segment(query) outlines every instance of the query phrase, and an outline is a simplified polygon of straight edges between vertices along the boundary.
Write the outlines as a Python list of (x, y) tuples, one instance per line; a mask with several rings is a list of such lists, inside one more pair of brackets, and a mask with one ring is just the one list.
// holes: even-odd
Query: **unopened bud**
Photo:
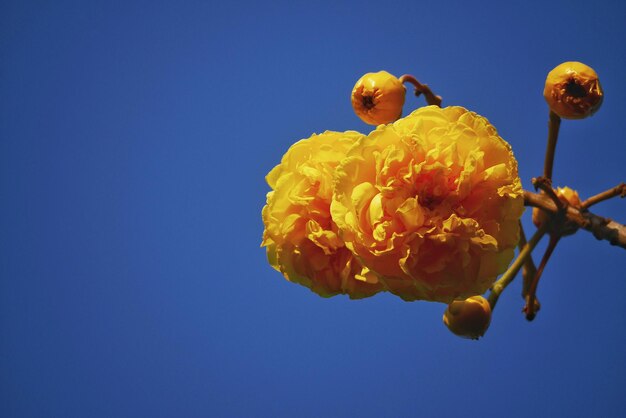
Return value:
[(450, 331), (456, 335), (464, 338), (473, 339), (477, 339), (485, 334), (490, 324), (491, 318), (491, 308), (489, 303), (483, 296), (473, 296), (464, 300), (456, 300), (449, 304), (443, 316), (443, 321)]
[(405, 99), (405, 95), (406, 89), (400, 80), (386, 71), (382, 71), (375, 73), (367, 73), (357, 81), (352, 91), (351, 100), (354, 111), (364, 122), (373, 125), (386, 124), (394, 121), (400, 118)]
[(550, 71), (545, 82), (544, 97), (552, 111), (561, 117), (567, 119), (581, 119), (593, 115), (601, 106), (603, 99), (603, 92), (596, 72), (590, 67), (579, 62), (564, 62)]
[[(556, 194), (560, 201), (567, 205), (570, 205), (576, 207), (580, 207), (581, 201), (577, 191), (566, 186), (566, 187), (556, 189)], [(532, 213), (532, 221), (537, 228), (540, 228), (544, 223), (549, 221), (552, 215), (549, 213), (539, 208), (535, 207)], [(561, 226), (561, 235), (569, 235), (575, 232), (579, 228), (575, 225), (569, 225), (566, 221), (566, 224)]]

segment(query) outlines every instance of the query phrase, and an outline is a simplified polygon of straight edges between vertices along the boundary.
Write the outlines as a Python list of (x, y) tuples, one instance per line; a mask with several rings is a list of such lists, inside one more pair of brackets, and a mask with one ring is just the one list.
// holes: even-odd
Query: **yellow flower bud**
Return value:
[(572, 206), (580, 206), (582, 203), (579, 196), (577, 191), (566, 186), (562, 188), (557, 188), (557, 195), (561, 201), (568, 204)]
[[(562, 188), (557, 188), (556, 193), (557, 197), (565, 204), (577, 207), (581, 206), (581, 201), (577, 191), (566, 186)], [(544, 223), (549, 221), (551, 215), (543, 210), (535, 207), (532, 213), (532, 218), (534, 225), (539, 229)], [(575, 232), (579, 228), (575, 225), (570, 225), (567, 223), (561, 227), (560, 231), (561, 235), (569, 235)]]
[(559, 65), (549, 72), (546, 81), (544, 91), (544, 97), (552, 111), (561, 117), (567, 119), (581, 119), (593, 115), (601, 106), (603, 99), (603, 92), (596, 72), (590, 67), (579, 62), (566, 62)]
[(376, 73), (367, 73), (357, 81), (352, 91), (351, 100), (354, 111), (364, 122), (373, 125), (386, 124), (394, 121), (400, 118), (405, 98), (406, 89), (398, 78), (385, 71), (381, 71)]
[(483, 296), (473, 296), (464, 300), (456, 300), (449, 304), (443, 316), (443, 321), (450, 331), (456, 335), (464, 338), (473, 339), (477, 339), (485, 334), (490, 324), (491, 318), (491, 308), (489, 303)]

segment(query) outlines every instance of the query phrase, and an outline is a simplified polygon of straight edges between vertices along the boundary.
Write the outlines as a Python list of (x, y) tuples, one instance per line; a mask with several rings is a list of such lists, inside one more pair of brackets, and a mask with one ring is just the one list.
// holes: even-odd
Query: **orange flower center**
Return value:
[(570, 79), (569, 79), (565, 87), (566, 92), (570, 95), (577, 98), (581, 98), (586, 97), (587, 93), (584, 87), (580, 85), (576, 79), (572, 78)]
[(429, 208), (427, 209), (432, 210), (444, 200), (443, 196), (436, 196), (429, 194), (423, 194), (418, 196), (418, 200), (421, 206), (424, 207)]
[(375, 106), (373, 96), (362, 96), (362, 103), (363, 107), (369, 110)]

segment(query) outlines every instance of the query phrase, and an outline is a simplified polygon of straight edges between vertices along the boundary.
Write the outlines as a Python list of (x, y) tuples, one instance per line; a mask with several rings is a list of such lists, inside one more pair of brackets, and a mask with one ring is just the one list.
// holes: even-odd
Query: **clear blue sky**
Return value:
[[(261, 247), (261, 211), (268, 188), (263, 178), (294, 141), (324, 130), (370, 130), (353, 114), (348, 97), (353, 85), (363, 73), (384, 69), (397, 75), (412, 73), (444, 97), (444, 105), (462, 105), (487, 117), (514, 148), (525, 188), (542, 169), (548, 112), (541, 94), (546, 73), (561, 61), (582, 60), (598, 70), (606, 95), (602, 109), (591, 119), (563, 124), (555, 165), (555, 184), (575, 187), (585, 198), (625, 180), (626, 130), (626, 3), (619, 1), (499, 2), (314, 2), (6, 1), (0, 4), (0, 417), (470, 417), (609, 417), (622, 415), (626, 389), (626, 279), (623, 252), (582, 232), (560, 243), (538, 289), (543, 308), (532, 324), (521, 315), (520, 283), (516, 281), (501, 298), (487, 336), (478, 342), (455, 338), (441, 323), (444, 304), (408, 303), (387, 294), (356, 302), (343, 297), (324, 299), (286, 280), (269, 267)], [(601, 203), (595, 212), (626, 222), (626, 200)], [(409, 97), (406, 111), (424, 102)]]

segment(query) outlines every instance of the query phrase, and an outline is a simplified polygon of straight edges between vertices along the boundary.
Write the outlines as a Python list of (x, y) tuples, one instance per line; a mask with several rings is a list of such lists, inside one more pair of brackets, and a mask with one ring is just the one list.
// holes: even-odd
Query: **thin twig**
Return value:
[[(529, 255), (522, 269), (523, 284), (522, 289), (522, 297), (525, 299), (532, 280), (535, 275), (537, 269), (533, 260), (532, 255)], [(525, 245), (526, 245), (527, 241), (524, 229), (520, 219), (519, 225), (520, 229), (520, 237), (518, 245), (520, 252)]]
[(531, 321), (535, 318), (537, 310), (536, 299), (536, 292), (538, 285), (538, 283), (541, 277), (545, 267), (553, 252), (560, 239), (560, 235), (552, 234), (551, 233), (549, 242), (543, 257), (533, 279), (526, 297), (526, 304), (523, 310), (528, 321)]
[(414, 76), (407, 74), (400, 77), (401, 83), (408, 82), (415, 86), (415, 92), (416, 96), (423, 94), (425, 98), (428, 105), (435, 105), (441, 107), (442, 100), (441, 96), (435, 95), (429, 87), (425, 84), (420, 83)]
[(585, 200), (581, 205), (582, 209), (586, 209), (596, 204), (614, 197), (619, 196), (622, 198), (626, 197), (626, 183), (620, 183), (620, 184), (608, 190), (591, 197)]
[(557, 114), (550, 110), (549, 118), (548, 135), (547, 146), (544, 165), (544, 177), (551, 180), (552, 178), (553, 167), (555, 151), (560, 127), (561, 119)]
[(557, 207), (559, 211), (563, 211), (565, 207), (562, 201), (558, 197), (556, 193), (552, 187), (552, 183), (550, 179), (546, 177), (538, 177), (531, 180), (533, 185), (536, 189), (540, 189), (542, 191), (551, 198)]
[(492, 310), (494, 309), (499, 297), (502, 292), (513, 280), (530, 255), (537, 244), (546, 232), (547, 228), (547, 223), (546, 223), (540, 227), (522, 249), (519, 253), (517, 257), (500, 279), (494, 283), (489, 294), (488, 301)]

